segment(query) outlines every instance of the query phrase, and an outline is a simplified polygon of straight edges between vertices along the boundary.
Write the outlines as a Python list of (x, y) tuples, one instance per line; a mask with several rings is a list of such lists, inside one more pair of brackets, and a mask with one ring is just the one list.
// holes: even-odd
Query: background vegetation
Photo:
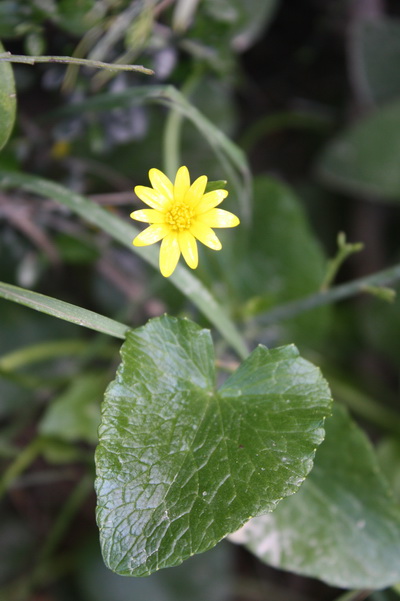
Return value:
[[(305, 514), (305, 508), (314, 506), (310, 488), (304, 488), (302, 512), (287, 505), (276, 515), (273, 532), (282, 532), (287, 522), (300, 534), (285, 562), (264, 556), (256, 541), (241, 539), (247, 548), (226, 541), (178, 566), (143, 578), (123, 578), (106, 569), (101, 558), (95, 521), (94, 454), (103, 392), (116, 371), (120, 340), (85, 328), (92, 316), (71, 312), (70, 323), (55, 318), (55, 304), (46, 315), (12, 302), (7, 285), (0, 285), (0, 459), (2, 464), (0, 524), (0, 597), (6, 601), (104, 601), (206, 599), (230, 601), (347, 599), (396, 600), (400, 580), (398, 499), (400, 492), (399, 400), (400, 302), (394, 291), (400, 275), (398, 236), (400, 188), (400, 8), (395, 0), (336, 1), (300, 0), (7, 0), (0, 2), (0, 38), (6, 51), (26, 59), (12, 65), (17, 93), (16, 123), (11, 132), (15, 108), (9, 62), (0, 62), (0, 138), (5, 145), (0, 154), (0, 280), (98, 313), (134, 328), (163, 313), (188, 317), (213, 330), (218, 363), (229, 370), (241, 345), (226, 318), (233, 320), (251, 350), (259, 343), (272, 347), (294, 342), (304, 357), (321, 367), (338, 405), (350, 409), (352, 421), (344, 411), (328, 428), (337, 446), (321, 455), (321, 462), (340, 472), (346, 486), (360, 490), (360, 515), (368, 515), (369, 539), (347, 537), (352, 525), (338, 534), (334, 515), (356, 515), (352, 502), (334, 505), (333, 495), (321, 501), (318, 513)], [(147, 170), (157, 166), (172, 177), (180, 164), (188, 165), (193, 178), (206, 173), (210, 180), (228, 180), (226, 208), (241, 216), (242, 227), (222, 234), (223, 250), (218, 254), (203, 248), (196, 276), (227, 314), (218, 314), (202, 288), (190, 288), (181, 270), (169, 282), (154, 267), (157, 251), (131, 252), (131, 230), (115, 225), (141, 204), (132, 192), (136, 184), (147, 185)], [(49, 58), (32, 66), (25, 57), (65, 56), (122, 64), (139, 64), (152, 71), (114, 71), (60, 64)], [(347, 574), (344, 566), (353, 555), (366, 559)], [(386, 477), (391, 487), (391, 505), (386, 505)], [(117, 326), (101, 321), (100, 333)], [(375, 448), (374, 452), (356, 424), (360, 425)], [(106, 208), (107, 218), (92, 206)]]

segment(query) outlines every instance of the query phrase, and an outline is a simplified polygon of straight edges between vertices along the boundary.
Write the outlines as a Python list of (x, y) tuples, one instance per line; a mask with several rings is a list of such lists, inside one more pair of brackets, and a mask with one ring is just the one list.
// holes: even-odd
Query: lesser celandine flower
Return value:
[(135, 186), (135, 192), (138, 197), (151, 208), (134, 211), (130, 216), (136, 220), (151, 224), (132, 241), (135, 246), (146, 246), (162, 240), (160, 251), (160, 270), (163, 276), (168, 277), (175, 271), (181, 252), (188, 266), (195, 270), (198, 264), (198, 253), (196, 239), (212, 249), (221, 250), (221, 243), (211, 228), (233, 227), (239, 225), (239, 220), (234, 214), (216, 207), (227, 197), (228, 193), (224, 188), (206, 193), (207, 177), (202, 175), (191, 184), (188, 168), (182, 165), (178, 170), (173, 184), (164, 173), (154, 168), (149, 170), (149, 177), (152, 187), (140, 186)]

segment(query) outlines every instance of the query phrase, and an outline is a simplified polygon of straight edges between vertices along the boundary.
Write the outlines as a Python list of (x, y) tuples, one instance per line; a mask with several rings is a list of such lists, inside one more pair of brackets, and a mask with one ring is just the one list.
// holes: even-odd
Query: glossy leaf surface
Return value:
[(337, 405), (332, 417), (326, 421), (326, 438), (316, 454), (314, 468), (298, 493), (291, 498), (283, 501), (274, 513), (255, 518), (230, 539), (243, 544), (263, 561), (276, 567), (321, 579), (331, 585), (346, 588), (384, 588), (400, 580), (400, 512), (381, 474), (372, 448), (366, 437), (341, 406)]
[(192, 555), (207, 550), (228, 534), (236, 530), (251, 517), (271, 511), (282, 498), (295, 492), (310, 470), (315, 450), (323, 438), (322, 422), (329, 412), (330, 396), (328, 387), (317, 368), (299, 357), (297, 349), (291, 346), (270, 350), (260, 345), (217, 392), (215, 385), (214, 355), (210, 333), (189, 321), (164, 316), (151, 321), (145, 326), (129, 333), (122, 349), (122, 362), (116, 377), (107, 390), (103, 407), (99, 446), (96, 453), (98, 506), (97, 514), (104, 559), (109, 567), (120, 574), (142, 576), (161, 568), (176, 565)]

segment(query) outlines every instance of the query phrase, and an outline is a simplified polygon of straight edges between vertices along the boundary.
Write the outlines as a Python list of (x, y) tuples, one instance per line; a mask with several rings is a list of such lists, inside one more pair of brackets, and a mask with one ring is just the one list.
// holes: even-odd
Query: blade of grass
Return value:
[(56, 63), (69, 64), (99, 69), (103, 69), (115, 71), (135, 71), (150, 75), (154, 75), (154, 71), (143, 66), (139, 65), (123, 64), (107, 63), (99, 61), (65, 56), (38, 56), (12, 55), (10, 52), (0, 53), (0, 62), (9, 62), (33, 65), (37, 63)]
[(54, 298), (2, 282), (0, 282), (0, 297), (29, 307), (36, 310), (50, 315), (121, 339), (125, 339), (125, 334), (129, 327), (121, 323), (99, 314), (60, 300)]
[[(18, 187), (46, 198), (53, 199), (68, 207), (72, 211), (80, 216), (86, 221), (106, 232), (115, 240), (135, 252), (158, 270), (158, 249), (154, 247), (132, 247), (132, 240), (139, 233), (136, 227), (130, 224), (84, 197), (53, 182), (34, 176), (0, 170), (0, 187), (5, 189)], [(237, 328), (211, 294), (196, 277), (180, 264), (169, 279), (209, 320), (236, 351), (240, 357), (244, 358), (249, 354), (246, 345)], [(108, 326), (101, 321), (101, 327), (111, 328), (111, 336), (117, 331), (121, 334), (125, 333), (127, 327), (108, 319)], [(73, 318), (68, 320), (79, 324), (83, 314), (67, 313), (73, 305), (66, 304), (65, 315)], [(95, 318), (107, 319), (87, 310), (87, 319), (92, 315), (94, 325), (98, 324)], [(87, 325), (93, 329), (99, 328)]]

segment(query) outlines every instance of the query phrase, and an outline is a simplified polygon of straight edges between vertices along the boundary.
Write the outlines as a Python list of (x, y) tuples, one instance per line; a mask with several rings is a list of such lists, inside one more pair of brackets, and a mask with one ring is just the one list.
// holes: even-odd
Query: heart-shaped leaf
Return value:
[(400, 511), (381, 473), (371, 445), (364, 434), (351, 419), (343, 407), (336, 405), (333, 416), (326, 421), (326, 439), (318, 451), (313, 469), (298, 494), (282, 502), (274, 513), (256, 518), (247, 523), (241, 530), (230, 537), (232, 541), (243, 544), (263, 561), (280, 569), (285, 569), (320, 579), (333, 586), (348, 588), (384, 588), (400, 581)]
[(97, 515), (105, 564), (120, 574), (144, 576), (160, 568), (176, 565), (193, 554), (207, 550), (228, 534), (236, 530), (251, 517), (271, 511), (282, 498), (295, 492), (311, 469), (314, 454), (323, 437), (322, 422), (329, 411), (330, 395), (328, 387), (317, 368), (301, 358), (293, 345), (272, 350), (259, 346), (217, 392), (215, 385), (214, 355), (210, 332), (189, 321), (166, 316), (149, 321), (147, 325), (129, 333), (122, 349), (122, 362), (115, 381), (108, 387), (103, 405), (100, 443), (96, 451), (98, 507)]

